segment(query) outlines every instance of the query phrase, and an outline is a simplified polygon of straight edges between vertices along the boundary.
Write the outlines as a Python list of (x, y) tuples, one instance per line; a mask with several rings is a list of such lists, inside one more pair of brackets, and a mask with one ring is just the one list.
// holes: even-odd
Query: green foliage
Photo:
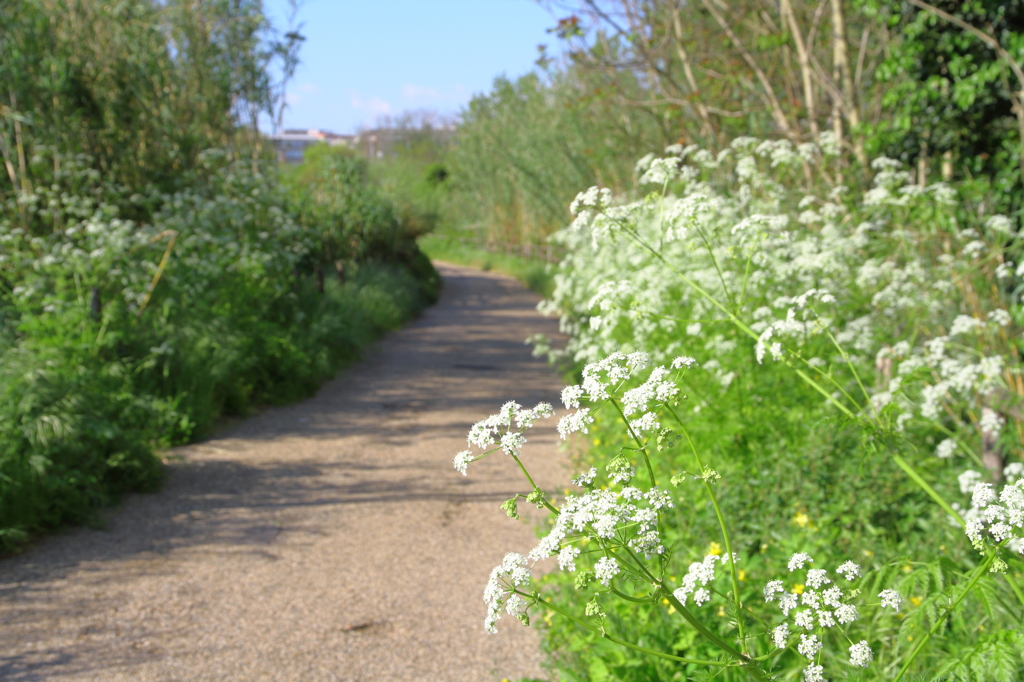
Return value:
[(543, 244), (549, 235), (569, 220), (566, 207), (579, 188), (597, 184), (623, 190), (632, 187), (635, 150), (662, 147), (675, 139), (650, 119), (616, 108), (609, 94), (594, 90), (584, 73), (572, 71), (552, 74), (550, 82), (533, 73), (513, 81), (498, 77), (491, 93), (474, 98), (463, 115), (458, 131), (458, 144), (452, 147), (448, 161), (452, 194), (451, 217), (454, 227), (470, 229), (476, 238), (498, 243), (515, 244)]
[(544, 296), (548, 296), (552, 293), (554, 286), (552, 265), (542, 260), (501, 253), (495, 253), (467, 244), (457, 237), (444, 234), (433, 234), (420, 238), (418, 243), (423, 252), (433, 260), (450, 262), (456, 264), (474, 266), (486, 271), (493, 270), (516, 278), (531, 290)]
[[(258, 2), (97, 2), (22, 0), (2, 3), (6, 26), (0, 42), (0, 69), (12, 103), (0, 110), (0, 134), (7, 172), (0, 189), (0, 549), (15, 547), (32, 533), (70, 522), (86, 522), (124, 491), (153, 489), (161, 479), (157, 450), (207, 435), (218, 419), (307, 396), (381, 333), (395, 328), (436, 299), (439, 277), (397, 218), (398, 211), (371, 183), (366, 165), (348, 156), (317, 155), (285, 189), (251, 133), (255, 112), (274, 105), (266, 69), (272, 55), (294, 60), (295, 35), (285, 44), (273, 42)], [(343, 262), (344, 279), (318, 277), (324, 262)]]
[[(871, 143), (876, 152), (913, 162), (923, 153), (933, 159), (928, 165), (937, 173), (941, 156), (948, 153), (957, 177), (987, 177), (996, 190), (993, 195), (1002, 210), (1020, 209), (1021, 167), (1021, 135), (1011, 101), (1011, 93), (1022, 87), (1010, 69), (993, 49), (969, 32), (927, 12), (904, 3), (901, 10), (891, 6), (887, 19), (903, 36), (879, 67), (877, 78), (892, 85), (881, 100), (889, 116), (873, 131)], [(970, 2), (939, 1), (930, 3), (994, 37), (1020, 63), (1024, 57), (1024, 4), (1018, 0), (1007, 2), (977, 0)]]
[[(1008, 419), (992, 464), (982, 467), (983, 431), (979, 414), (997, 382), (1016, 405), (1020, 281), (1006, 262), (1019, 260), (1020, 241), (1011, 219), (984, 215), (994, 204), (973, 184), (917, 188), (892, 160), (879, 160), (875, 188), (864, 193), (805, 187), (788, 143), (763, 143), (748, 138), (736, 142), (729, 160), (683, 150), (690, 167), (647, 159), (647, 180), (661, 189), (633, 202), (588, 190), (573, 203), (579, 218), (556, 237), (569, 251), (556, 272), (556, 289), (548, 308), (559, 313), (570, 344), (552, 355), (593, 363), (616, 351), (650, 353), (655, 363), (669, 363), (675, 355), (694, 355), (703, 369), (687, 374), (674, 410), (681, 418), (637, 439), (626, 431), (615, 410), (601, 411), (574, 453), (577, 467), (614, 473), (649, 458), (663, 485), (669, 471), (677, 505), (658, 526), (667, 551), (657, 559), (674, 586), (690, 563), (724, 551), (719, 521), (700, 488), (711, 479), (742, 572), (738, 580), (747, 631), (759, 637), (778, 621), (762, 610), (761, 588), (771, 579), (784, 579), (787, 591), (797, 589), (783, 570), (793, 552), (810, 552), (818, 568), (853, 560), (865, 569), (864, 596), (895, 588), (905, 602), (898, 618), (871, 613), (865, 639), (876, 654), (871, 670), (851, 679), (891, 679), (930, 630), (936, 632), (911, 671), (943, 671), (954, 679), (1012, 679), (1023, 671), (1016, 631), (1023, 605), (1018, 591), (1024, 564), (1007, 552), (1008, 576), (989, 573), (958, 524), (893, 458), (894, 453), (909, 461), (940, 498), (966, 505), (958, 474), (972, 466), (999, 481), (1008, 462), (1020, 466), (1020, 422)], [(662, 602), (624, 601), (569, 574), (555, 571), (544, 578), (556, 607), (575, 614), (602, 611), (601, 632), (588, 631), (557, 613), (548, 617), (543, 637), (554, 667), (567, 679), (670, 680), (699, 675), (702, 669), (612, 646), (605, 634), (670, 655), (712, 661), (719, 651)], [(940, 383), (952, 368), (965, 369), (980, 359), (993, 363), (992, 385)], [(848, 668), (844, 655), (851, 643), (826, 631), (822, 662), (831, 675)], [(736, 636), (737, 613), (725, 606), (700, 612), (700, 620), (716, 634)], [(812, 288), (834, 292), (821, 316), (802, 317), (795, 296)], [(768, 658), (778, 675), (795, 675), (808, 661), (784, 649)], [(903, 359), (927, 345), (916, 371), (903, 371)], [(937, 456), (936, 445), (945, 435), (957, 438), (955, 451)], [(617, 589), (637, 598), (651, 586), (622, 582)], [(819, 381), (835, 379), (826, 390), (798, 375), (804, 368)], [(937, 360), (932, 340), (957, 345)], [(765, 353), (765, 338), (780, 342), (775, 362)], [(694, 460), (689, 442), (714, 471)], [(779, 332), (792, 323), (795, 337)], [(725, 671), (718, 679), (744, 679)], [(1008, 326), (985, 326), (996, 318)], [(829, 159), (814, 157), (827, 170)]]

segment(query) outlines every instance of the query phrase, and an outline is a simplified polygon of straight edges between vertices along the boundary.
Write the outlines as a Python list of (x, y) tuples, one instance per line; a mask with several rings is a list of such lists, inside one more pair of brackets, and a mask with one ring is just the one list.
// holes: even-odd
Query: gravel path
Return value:
[[(20, 555), (0, 561), (0, 680), (303, 680), (495, 680), (542, 676), (535, 632), (506, 617), (497, 636), (484, 635), (481, 591), (489, 572), (507, 550), (525, 552), (537, 542), (530, 525), (510, 521), (497, 506), (514, 491), (527, 491), (507, 457), (495, 456), (473, 465), (467, 479), (454, 472), (450, 463), (470, 425), (513, 397), (526, 405), (555, 399), (561, 383), (543, 362), (532, 358), (522, 339), (539, 330), (553, 336), (556, 324), (533, 311), (536, 299), (510, 278), (441, 264), (446, 285), (440, 302), (407, 328), (388, 336), (363, 362), (345, 372), (304, 403), (266, 411), (208, 442), (174, 450), (168, 482), (157, 495), (134, 495), (110, 513), (105, 530), (76, 529), (44, 539)], [(554, 419), (535, 429), (527, 453), (541, 486), (551, 489), (564, 479), (563, 458), (555, 449)]]

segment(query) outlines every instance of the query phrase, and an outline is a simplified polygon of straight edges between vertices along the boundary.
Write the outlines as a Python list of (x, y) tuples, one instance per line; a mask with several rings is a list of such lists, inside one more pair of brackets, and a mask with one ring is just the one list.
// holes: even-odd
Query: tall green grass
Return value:
[(543, 296), (550, 296), (554, 289), (553, 266), (543, 260), (502, 253), (497, 253), (467, 244), (457, 237), (444, 234), (431, 234), (420, 238), (418, 242), (420, 249), (432, 260), (474, 267), (487, 271), (494, 271), (514, 277), (531, 290)]

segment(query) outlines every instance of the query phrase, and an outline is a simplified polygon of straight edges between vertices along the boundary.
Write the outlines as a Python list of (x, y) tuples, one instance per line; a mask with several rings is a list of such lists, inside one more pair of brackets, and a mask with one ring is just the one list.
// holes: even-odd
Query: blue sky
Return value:
[[(545, 31), (556, 22), (536, 0), (304, 0), (298, 18), (306, 39), (301, 52), (302, 62), (288, 90), (289, 109), (284, 113), (284, 128), (316, 128), (351, 134), (363, 126), (371, 126), (383, 115), (394, 116), (408, 110), (427, 109), (452, 116), (475, 94), (489, 91), (495, 77), (502, 74), (513, 78), (531, 70), (537, 57), (537, 45), (545, 42), (554, 53), (558, 39)], [(265, 0), (267, 12), (278, 28), (287, 28), (287, 0)]]

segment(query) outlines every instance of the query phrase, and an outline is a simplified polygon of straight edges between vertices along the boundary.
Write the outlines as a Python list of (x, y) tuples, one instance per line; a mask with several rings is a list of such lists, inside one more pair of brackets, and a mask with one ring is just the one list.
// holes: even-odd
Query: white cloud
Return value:
[(457, 84), (449, 89), (441, 90), (407, 83), (402, 85), (402, 93), (407, 107), (448, 107), (464, 105), (470, 98), (471, 92), (461, 84)]
[(297, 88), (302, 92), (312, 94), (318, 94), (324, 92), (321, 88), (315, 84), (311, 83), (304, 83)]
[(403, 84), (402, 88), (403, 96), (411, 103), (415, 105), (419, 105), (436, 102), (445, 98), (443, 94), (437, 90), (412, 84)]
[(387, 101), (375, 96), (368, 98), (364, 98), (360, 93), (352, 93), (351, 98), (351, 105), (356, 109), (364, 111), (375, 116), (391, 115), (393, 109), (392, 105)]

